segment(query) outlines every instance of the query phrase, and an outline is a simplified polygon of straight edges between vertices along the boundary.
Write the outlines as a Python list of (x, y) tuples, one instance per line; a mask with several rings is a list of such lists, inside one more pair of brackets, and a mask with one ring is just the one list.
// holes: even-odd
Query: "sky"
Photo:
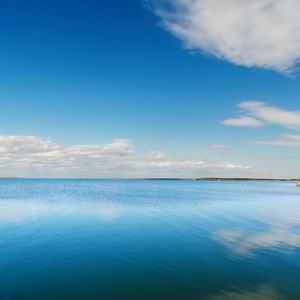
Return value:
[(246, 177), (269, 178), (300, 178), (300, 83), (299, 72), (300, 46), (300, 2), (295, 0), (88, 0), (0, 0), (0, 176), (64, 178), (167, 177)]

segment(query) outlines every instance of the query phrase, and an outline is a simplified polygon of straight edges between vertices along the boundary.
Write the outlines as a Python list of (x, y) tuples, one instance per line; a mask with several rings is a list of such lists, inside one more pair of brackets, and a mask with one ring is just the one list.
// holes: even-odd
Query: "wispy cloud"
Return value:
[(285, 134), (283, 135), (284, 139), (280, 139), (268, 141), (261, 141), (245, 140), (248, 142), (265, 145), (276, 146), (287, 147), (291, 147), (300, 148), (300, 135)]
[(206, 53), (228, 61), (237, 65), (270, 69), (287, 74), (293, 72), (300, 57), (300, 2), (296, 0), (247, 0), (243, 1), (229, 0), (147, 0), (153, 5), (155, 13), (161, 18), (163, 28), (182, 40), (186, 48), (194, 50), (200, 50)]
[(227, 145), (221, 144), (212, 144), (214, 145), (200, 146), (196, 146), (192, 148), (197, 149), (198, 149), (204, 152), (204, 153), (208, 153), (213, 154), (226, 158), (230, 158), (232, 156), (228, 153), (228, 149), (231, 148)]
[(201, 146), (196, 146), (192, 148), (197, 149), (201, 149), (205, 152), (210, 153), (218, 153), (223, 152), (227, 150), (228, 150), (229, 146), (228, 145), (218, 144), (213, 144), (215, 145)]
[(241, 111), (241, 115), (237, 118), (233, 118), (222, 121), (222, 124), (229, 126), (237, 126), (256, 127), (260, 127), (273, 124), (296, 130), (300, 130), (300, 111), (288, 111), (284, 109), (273, 106), (268, 106), (266, 103), (257, 101), (246, 101), (239, 104), (238, 103), (238, 107)]
[[(2, 176), (22, 176), (55, 177), (139, 177), (181, 177), (189, 176), (187, 177), (199, 176), (202, 171), (202, 176), (208, 176), (214, 174), (234, 175), (237, 172), (246, 172), (251, 171), (250, 167), (232, 163), (227, 160), (220, 161), (216, 160), (204, 160), (197, 151), (192, 152), (180, 151), (180, 149), (170, 149), (170, 151), (144, 151), (136, 149), (129, 139), (116, 139), (113, 143), (104, 145), (65, 145), (61, 143), (56, 143), (50, 139), (45, 140), (39, 137), (33, 136), (6, 136), (2, 135), (0, 138), (0, 169)], [(221, 148), (216, 146), (212, 148)]]
[(242, 116), (238, 118), (233, 118), (225, 120), (222, 123), (227, 126), (244, 127), (261, 127), (265, 125), (265, 123), (264, 122), (248, 116)]

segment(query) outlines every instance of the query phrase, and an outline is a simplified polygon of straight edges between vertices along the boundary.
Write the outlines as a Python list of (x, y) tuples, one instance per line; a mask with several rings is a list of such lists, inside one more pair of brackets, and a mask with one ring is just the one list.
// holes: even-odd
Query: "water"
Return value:
[(0, 179), (0, 299), (26, 300), (45, 299), (91, 299), (112, 300), (133, 299), (178, 300), (223, 299), (300, 299), (300, 188), (296, 188), (294, 182), (247, 182), (246, 187), (240, 182), (173, 181), (63, 180), (26, 179)]

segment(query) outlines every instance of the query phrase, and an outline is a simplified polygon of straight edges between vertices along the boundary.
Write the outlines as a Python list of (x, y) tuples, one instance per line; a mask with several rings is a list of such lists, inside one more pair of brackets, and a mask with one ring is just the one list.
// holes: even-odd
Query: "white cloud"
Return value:
[(238, 118), (233, 118), (225, 120), (222, 123), (227, 126), (244, 127), (242, 126), (251, 127), (261, 127), (265, 125), (265, 123), (259, 120), (255, 119), (251, 117), (246, 116), (242, 116)]
[(45, 140), (39, 137), (31, 136), (2, 136), (0, 138), (0, 171), (1, 176), (26, 176), (49, 177), (165, 177), (194, 177), (201, 176), (220, 175), (237, 175), (229, 172), (244, 172), (249, 171), (249, 166), (238, 165), (227, 161), (204, 160), (199, 157), (198, 152), (187, 152), (178, 150), (169, 152), (163, 151), (145, 151), (135, 150), (130, 140), (124, 139), (117, 139), (113, 143), (105, 145), (75, 145), (67, 146), (60, 143), (56, 143), (49, 139)]
[(242, 109), (245, 113), (250, 115), (263, 121), (267, 124), (274, 124), (278, 125), (292, 129), (300, 130), (300, 111), (288, 111), (284, 109), (272, 106), (267, 106), (265, 102), (251, 101), (247, 101), (239, 104), (238, 107)]
[(44, 140), (39, 137), (31, 136), (0, 136), (0, 153), (28, 153), (43, 152), (54, 151), (59, 149), (62, 147), (58, 144), (56, 144), (50, 140)]
[(212, 144), (214, 145), (202, 146), (197, 146), (192, 148), (197, 149), (201, 149), (205, 152), (212, 153), (218, 153), (223, 152), (227, 150), (228, 150), (229, 146), (228, 145), (218, 144)]
[(247, 101), (239, 103), (238, 106), (241, 109), (242, 115), (237, 118), (233, 119), (229, 119), (222, 121), (222, 124), (229, 126), (240, 126), (255, 127), (259, 127), (272, 124), (282, 126), (290, 129), (299, 130), (300, 128), (300, 111), (288, 111), (284, 109), (273, 106), (268, 106), (266, 103), (257, 101)]
[(269, 141), (257, 141), (247, 140), (247, 142), (249, 142), (257, 144), (267, 145), (276, 146), (287, 147), (291, 147), (300, 148), (300, 135), (284, 134), (286, 135), (281, 135), (285, 138), (284, 139), (280, 139)]
[(293, 71), (300, 57), (300, 2), (296, 0), (246, 0), (242, 1), (234, 0), (147, 0), (153, 5), (155, 13), (161, 18), (163, 27), (169, 32), (182, 40), (186, 48), (194, 50), (200, 50), (206, 53), (228, 61), (237, 65), (270, 69), (287, 74)]
[(229, 148), (231, 148), (227, 145), (221, 144), (214, 144), (210, 145), (204, 146), (199, 146), (191, 147), (195, 149), (199, 149), (201, 150), (205, 153), (207, 153), (220, 156), (220, 157), (227, 158), (227, 159), (231, 157), (232, 157), (232, 155), (228, 153)]

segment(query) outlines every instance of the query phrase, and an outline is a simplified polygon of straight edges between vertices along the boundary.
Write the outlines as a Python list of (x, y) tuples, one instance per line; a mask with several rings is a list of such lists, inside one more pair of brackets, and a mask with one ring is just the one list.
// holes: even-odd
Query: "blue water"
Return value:
[(294, 182), (248, 182), (246, 186), (239, 182), (178, 181), (80, 180), (0, 179), (0, 300), (15, 299), (25, 300), (46, 299), (98, 299), (103, 300), (142, 299), (169, 300), (232, 299), (300, 299), (300, 188), (296, 188)]

